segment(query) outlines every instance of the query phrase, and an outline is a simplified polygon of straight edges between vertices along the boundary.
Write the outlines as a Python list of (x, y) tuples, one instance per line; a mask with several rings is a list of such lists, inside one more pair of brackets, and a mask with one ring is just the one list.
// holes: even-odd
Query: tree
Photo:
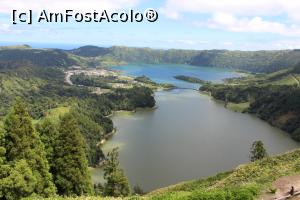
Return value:
[(88, 169), (88, 165), (86, 155), (86, 145), (84, 140), (77, 125), (75, 118), (71, 114), (67, 114), (61, 118), (59, 129), (58, 128), (59, 134), (58, 141), (55, 148), (54, 161), (54, 181), (58, 190), (58, 194), (70, 196), (71, 195), (75, 195), (92, 194), (92, 189), (91, 178)]
[(106, 183), (104, 187), (104, 195), (107, 196), (112, 196), (116, 197), (123, 196), (128, 196), (130, 193), (130, 189), (127, 177), (124, 174), (123, 170), (119, 168), (118, 154), (118, 150), (119, 149), (115, 148), (110, 152), (108, 153), (106, 158), (104, 162), (104, 178), (106, 181)]
[(262, 141), (255, 141), (252, 145), (250, 153), (250, 160), (253, 162), (257, 160), (263, 159), (264, 158), (268, 156), (268, 155), (265, 148), (264, 149), (264, 145)]
[(56, 127), (54, 123), (52, 123), (50, 119), (46, 118), (42, 123), (37, 125), (37, 130), (40, 135), (41, 140), (43, 143), (45, 147), (46, 157), (50, 166), (50, 172), (53, 173), (54, 161), (54, 149), (58, 140), (59, 133), (58, 132)]
[(11, 111), (6, 118), (4, 125), (4, 133), (3, 144), (5, 151), (5, 161), (9, 169), (7, 172), (5, 181), (7, 181), (6, 194), (15, 194), (15, 198), (19, 198), (28, 196), (34, 193), (44, 197), (48, 197), (55, 194), (56, 189), (52, 181), (52, 176), (49, 172), (49, 167), (43, 145), (32, 124), (32, 120), (27, 111), (25, 106), (21, 100), (17, 99)]
[(79, 110), (75, 109), (70, 112), (76, 120), (76, 122), (79, 128), (81, 134), (85, 140), (87, 145), (87, 152), (88, 164), (91, 166), (97, 166), (99, 163), (102, 157), (104, 157), (104, 156), (100, 147), (98, 144), (101, 140), (103, 135), (103, 130), (101, 126), (94, 121), (88, 116), (84, 114), (78, 109)]

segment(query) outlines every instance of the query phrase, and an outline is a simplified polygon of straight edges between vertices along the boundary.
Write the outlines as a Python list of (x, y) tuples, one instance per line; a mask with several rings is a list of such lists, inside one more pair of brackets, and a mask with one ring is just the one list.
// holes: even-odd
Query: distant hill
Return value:
[(100, 47), (89, 45), (90, 46), (86, 46), (80, 47), (76, 49), (70, 50), (69, 52), (79, 56), (88, 57), (92, 57), (103, 56), (109, 53), (110, 51), (110, 49), (102, 47)]
[(191, 50), (169, 49), (169, 50), (145, 48), (141, 48), (118, 46), (109, 47), (85, 46), (71, 50), (49, 49), (33, 49), (26, 45), (19, 46), (12, 46), (0, 47), (0, 67), (1, 69), (1, 64), (10, 62), (13, 66), (15, 62), (26, 61), (39, 66), (47, 67), (51, 66), (62, 67), (66, 67), (74, 65), (99, 66), (107, 66), (116, 65), (122, 63), (135, 63), (158, 64), (170, 63), (171, 64), (188, 64), (196, 66), (213, 67), (251, 71), (251, 72), (268, 73), (291, 67), (300, 62), (300, 50), (257, 51), (240, 51), (218, 50)]
[(90, 57), (108, 57), (114, 60), (123, 61), (129, 63), (138, 63), (159, 64), (163, 63), (182, 64), (189, 64), (197, 66), (215, 67), (246, 70), (253, 72), (273, 72), (293, 66), (300, 62), (300, 50), (288, 50), (266, 51), (240, 51), (218, 50), (189, 50), (169, 49), (169, 50), (145, 48), (137, 48), (133, 47), (115, 46), (107, 48), (92, 46), (85, 46), (69, 51), (69, 52), (79, 56)]
[(163, 63), (184, 64), (189, 64), (192, 58), (198, 54), (198, 51), (192, 50), (185, 50), (171, 49), (167, 50), (159, 49), (143, 48), (127, 47), (119, 46), (115, 46), (110, 48), (110, 54), (113, 58), (130, 63), (140, 63), (159, 64)]
[(25, 45), (21, 45), (7, 46), (0, 46), (0, 50), (7, 49), (30, 49), (31, 47), (31, 46), (24, 44)]
[(209, 51), (203, 51), (201, 52), (191, 60), (190, 64), (193, 65), (207, 66), (228, 68), (245, 70), (255, 72), (272, 72), (289, 67), (293, 66), (300, 62), (300, 50), (290, 50), (268, 51), (229, 51), (225, 50), (221, 51), (215, 50), (211, 50)]
[(63, 50), (53, 49), (42, 49), (20, 48), (0, 48), (0, 69), (7, 68), (15, 66), (15, 67), (22, 63), (30, 63), (37, 66), (44, 67), (65, 67), (77, 64), (77, 61), (71, 57), (65, 52)]

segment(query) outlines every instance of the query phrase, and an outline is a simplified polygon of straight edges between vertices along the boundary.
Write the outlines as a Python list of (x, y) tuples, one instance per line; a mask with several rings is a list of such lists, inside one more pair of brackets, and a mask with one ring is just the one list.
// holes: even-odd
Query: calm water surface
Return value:
[[(253, 141), (262, 140), (270, 154), (276, 154), (299, 147), (299, 144), (290, 139), (287, 134), (250, 115), (233, 112), (225, 109), (223, 105), (214, 101), (209, 97), (192, 90), (174, 90), (168, 91), (156, 92), (155, 96), (158, 108), (154, 110), (142, 110), (135, 113), (121, 113), (112, 117), (118, 132), (104, 147), (105, 152), (116, 146), (120, 146), (120, 162), (132, 186), (137, 184), (147, 191), (186, 180), (206, 177), (223, 171), (232, 169), (238, 165), (249, 161), (249, 150)], [(115, 67), (115, 69), (122, 70), (127, 74), (136, 76), (146, 75), (159, 82), (171, 82), (177, 86), (184, 87), (198, 88), (198, 85), (190, 84), (173, 79), (173, 75), (192, 75), (206, 80), (221, 81), (221, 79), (236, 76), (236, 73), (221, 69), (201, 68), (184, 65), (132, 65), (128, 66)]]

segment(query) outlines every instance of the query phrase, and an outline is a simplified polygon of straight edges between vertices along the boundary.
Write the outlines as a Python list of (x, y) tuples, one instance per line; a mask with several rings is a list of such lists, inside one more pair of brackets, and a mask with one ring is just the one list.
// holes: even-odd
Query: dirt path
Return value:
[[(300, 175), (295, 175), (293, 176), (288, 176), (280, 178), (273, 182), (272, 186), (277, 189), (275, 194), (266, 193), (259, 198), (257, 199), (262, 200), (273, 200), (277, 198), (282, 197), (287, 195), (291, 188), (291, 186), (294, 186), (296, 192), (300, 191)], [(290, 200), (300, 200), (300, 194), (299, 196), (291, 198), (288, 199)]]

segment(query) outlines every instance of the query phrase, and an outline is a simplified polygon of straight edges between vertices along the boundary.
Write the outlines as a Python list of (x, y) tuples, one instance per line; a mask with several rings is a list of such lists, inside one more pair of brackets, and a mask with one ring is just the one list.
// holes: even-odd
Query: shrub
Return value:
[(190, 200), (225, 200), (229, 199), (226, 197), (230, 194), (229, 193), (222, 190), (218, 190), (214, 191), (207, 191), (209, 192), (203, 191), (197, 191), (192, 193), (189, 197)]

